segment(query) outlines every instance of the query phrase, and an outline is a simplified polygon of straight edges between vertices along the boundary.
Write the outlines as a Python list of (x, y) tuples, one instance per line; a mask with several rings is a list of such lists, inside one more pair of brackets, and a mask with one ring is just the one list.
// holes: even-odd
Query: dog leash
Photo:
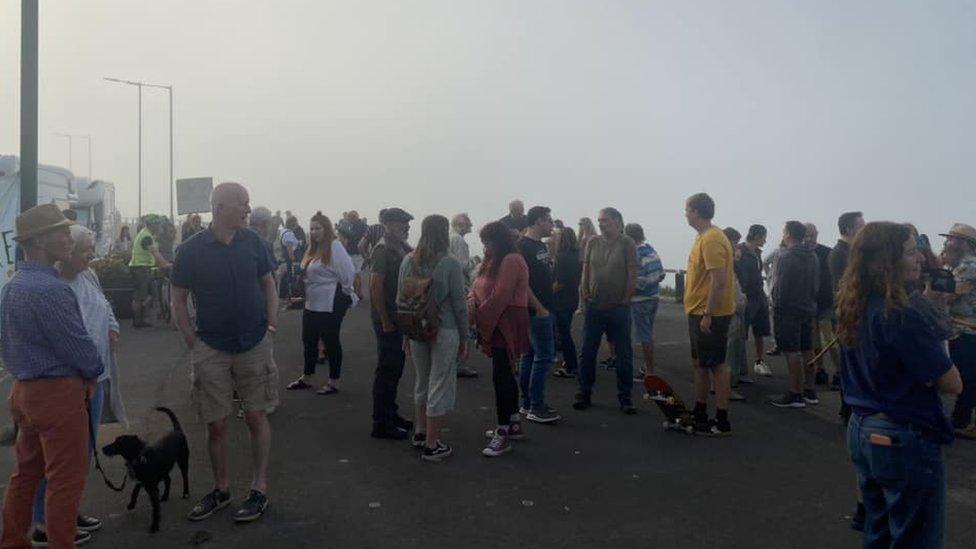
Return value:
[(107, 474), (101, 466), (98, 456), (98, 449), (96, 444), (95, 435), (92, 425), (91, 402), (86, 396), (86, 413), (88, 417), (88, 423), (89, 441), (91, 445), (96, 470), (100, 473), (105, 484), (112, 490), (116, 492), (123, 492), (128, 479), (128, 475), (124, 474), (122, 482), (119, 486), (114, 485), (109, 479)]

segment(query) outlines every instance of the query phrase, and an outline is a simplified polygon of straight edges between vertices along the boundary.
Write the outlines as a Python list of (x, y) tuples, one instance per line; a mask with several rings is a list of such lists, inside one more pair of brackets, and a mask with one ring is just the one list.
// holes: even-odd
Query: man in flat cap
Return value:
[(403, 370), (406, 356), (403, 347), (403, 336), (395, 324), (396, 300), (400, 267), (405, 255), (411, 250), (406, 242), (409, 232), (409, 223), (414, 217), (400, 208), (390, 208), (379, 211), (380, 222), (385, 228), (385, 236), (373, 249), (370, 259), (371, 270), (370, 289), (371, 315), (377, 340), (378, 361), (373, 384), (373, 425), (371, 435), (376, 438), (405, 440), (414, 424), (398, 415), (396, 400), (398, 386)]
[(28, 535), (32, 520), (32, 504), (38, 484), (42, 478), (48, 479), (45, 504), (47, 541), (53, 547), (71, 547), (90, 540), (91, 534), (77, 531), (78, 509), (85, 484), (89, 452), (89, 430), (86, 403), (103, 368), (98, 352), (84, 325), (75, 294), (59, 276), (54, 263), (70, 259), (72, 244), (68, 227), (72, 224), (54, 204), (33, 207), (16, 218), (16, 239), (23, 250), (25, 261), (19, 263), (17, 271), (3, 289), (0, 299), (0, 343), (4, 363), (14, 379), (9, 401), (12, 416), (19, 428), (16, 444), (16, 466), (10, 478), (4, 498), (2, 548), (29, 548)]

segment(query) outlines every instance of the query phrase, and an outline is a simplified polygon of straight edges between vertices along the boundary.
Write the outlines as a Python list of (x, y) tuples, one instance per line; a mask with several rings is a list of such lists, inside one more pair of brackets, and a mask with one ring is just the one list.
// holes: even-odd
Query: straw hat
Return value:
[(66, 218), (58, 207), (53, 204), (42, 204), (34, 207), (24, 212), (16, 218), (16, 235), (13, 239), (20, 242), (62, 227), (70, 226), (74, 223)]
[(940, 234), (939, 236), (960, 238), (967, 241), (976, 247), (976, 228), (964, 223), (955, 223), (947, 233)]

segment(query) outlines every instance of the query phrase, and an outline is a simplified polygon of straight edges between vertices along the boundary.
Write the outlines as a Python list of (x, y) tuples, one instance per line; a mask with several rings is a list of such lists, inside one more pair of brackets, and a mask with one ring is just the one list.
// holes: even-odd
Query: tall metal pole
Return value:
[(138, 85), (138, 217), (142, 219), (142, 116), (142, 112), (141, 108), (142, 104), (142, 85)]
[(20, 121), (21, 125), (20, 146), (20, 210), (24, 211), (35, 206), (37, 202), (38, 134), (38, 36), (39, 2), (35, 0), (21, 0), (21, 102)]
[(169, 161), (170, 159), (169, 172), (170, 209), (170, 221), (176, 226), (177, 224), (174, 215), (174, 171), (173, 166), (174, 162), (173, 157), (173, 86), (168, 86), (169, 96), (169, 113), (170, 117), (169, 122), (170, 136)]
[(88, 143), (88, 178), (91, 183), (93, 170), (92, 169), (92, 156), (93, 138), (90, 134), (88, 137), (87, 135)]

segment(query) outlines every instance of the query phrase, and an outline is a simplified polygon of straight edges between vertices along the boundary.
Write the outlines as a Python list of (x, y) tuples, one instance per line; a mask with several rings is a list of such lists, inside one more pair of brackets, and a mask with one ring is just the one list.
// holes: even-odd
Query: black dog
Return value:
[[(131, 510), (135, 507), (140, 488), (144, 488), (149, 496), (152, 506), (152, 521), (149, 532), (154, 533), (159, 530), (160, 512), (160, 502), (168, 500), (171, 485), (170, 472), (175, 464), (179, 466), (182, 473), (184, 499), (189, 498), (188, 479), (188, 466), (189, 450), (186, 438), (174, 413), (164, 406), (155, 409), (168, 415), (173, 425), (173, 430), (165, 435), (154, 446), (147, 446), (143, 440), (134, 435), (124, 435), (117, 437), (114, 442), (104, 447), (102, 451), (107, 456), (121, 455), (125, 460), (129, 476), (137, 482), (133, 490), (127, 509)], [(164, 482), (164, 492), (160, 498), (159, 491), (159, 482)]]

